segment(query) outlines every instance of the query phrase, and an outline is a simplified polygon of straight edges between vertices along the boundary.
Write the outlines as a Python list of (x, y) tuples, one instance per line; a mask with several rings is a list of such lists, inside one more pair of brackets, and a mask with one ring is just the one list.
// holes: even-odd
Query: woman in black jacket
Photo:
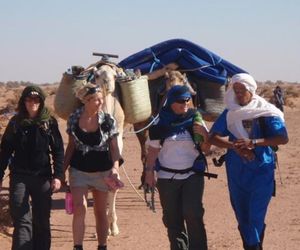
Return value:
[[(51, 198), (52, 193), (58, 191), (61, 186), (63, 159), (64, 154), (63, 143), (56, 119), (50, 115), (49, 111), (45, 106), (45, 95), (40, 87), (34, 86), (28, 86), (23, 91), (18, 103), (17, 114), (11, 118), (5, 131), (0, 146), (0, 189), (1, 191), (4, 172), (8, 165), (10, 170), (10, 182), (9, 186), (10, 200), (9, 205), (14, 228), (12, 245), (12, 249), (49, 250), (51, 245), (50, 222)], [(31, 199), (31, 207), (28, 200)]]

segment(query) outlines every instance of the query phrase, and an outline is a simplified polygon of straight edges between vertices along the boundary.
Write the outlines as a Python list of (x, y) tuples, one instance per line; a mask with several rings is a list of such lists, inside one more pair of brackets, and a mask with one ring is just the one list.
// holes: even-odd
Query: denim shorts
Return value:
[(79, 187), (98, 190), (99, 191), (108, 192), (108, 188), (104, 181), (104, 177), (106, 177), (110, 175), (111, 170), (109, 170), (101, 172), (84, 172), (71, 167), (69, 170), (69, 178), (70, 186), (73, 187)]

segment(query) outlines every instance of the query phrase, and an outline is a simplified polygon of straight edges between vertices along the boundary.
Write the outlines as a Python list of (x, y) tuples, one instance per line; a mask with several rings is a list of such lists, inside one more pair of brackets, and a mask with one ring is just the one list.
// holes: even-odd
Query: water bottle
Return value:
[(66, 191), (65, 200), (65, 210), (67, 214), (73, 214), (73, 203), (72, 194), (69, 186), (68, 186)]
[[(195, 111), (194, 118), (194, 123), (196, 123), (203, 126), (204, 124), (204, 122), (201, 114), (199, 114), (201, 113), (197, 111), (196, 113)], [(198, 134), (194, 133), (194, 139), (193, 137), (195, 144), (196, 144), (200, 145), (204, 140), (203, 136), (200, 134)]]

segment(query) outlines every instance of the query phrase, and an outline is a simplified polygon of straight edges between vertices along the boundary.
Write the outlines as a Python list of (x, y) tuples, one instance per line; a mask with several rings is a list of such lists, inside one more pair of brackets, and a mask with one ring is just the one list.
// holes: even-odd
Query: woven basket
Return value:
[(67, 120), (70, 114), (75, 111), (75, 109), (79, 107), (81, 103), (79, 99), (75, 97), (75, 89), (86, 84), (86, 80), (82, 79), (77, 79), (72, 75), (70, 75), (66, 73), (64, 73), (61, 81), (57, 90), (54, 101), (54, 109), (56, 114), (61, 118), (65, 120)]
[(144, 121), (148, 119), (151, 115), (151, 106), (149, 90), (147, 77), (141, 77), (135, 80), (121, 83), (120, 84), (122, 96), (122, 105), (124, 110), (125, 116), (125, 121), (132, 124)]
[(224, 102), (225, 89), (225, 85), (224, 85), (214, 82), (206, 80), (201, 80), (197, 85), (197, 92), (200, 96), (201, 101), (200, 106), (201, 109), (205, 111), (206, 114), (210, 116), (213, 121), (222, 113), (225, 107)]

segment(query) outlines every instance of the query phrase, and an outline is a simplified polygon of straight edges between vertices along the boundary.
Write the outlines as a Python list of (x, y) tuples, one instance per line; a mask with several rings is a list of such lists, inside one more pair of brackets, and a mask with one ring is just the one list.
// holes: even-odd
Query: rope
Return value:
[(127, 173), (124, 166), (120, 168), (124, 170), (123, 171), (129, 183), (132, 188), (141, 199), (143, 202), (147, 202), (145, 200), (134, 186)]
[(149, 71), (150, 74), (153, 70), (155, 65), (156, 64), (160, 64), (164, 66), (166, 66), (158, 59), (153, 51), (151, 51), (152, 53), (154, 62), (153, 62)]
[(189, 69), (184, 69), (178, 71), (182, 72), (190, 72), (204, 69), (205, 68), (211, 67), (213, 65), (208, 64), (210, 65), (205, 65), (200, 67)]
[[(137, 134), (143, 131), (148, 128), (158, 119), (159, 115), (159, 112), (153, 119), (150, 123), (143, 128), (139, 130), (131, 132), (124, 132), (125, 136), (127, 134)], [(165, 106), (167, 102), (167, 99), (166, 99), (163, 104), (162, 106)]]
[(205, 68), (206, 68), (218, 65), (220, 62), (221, 64), (222, 59), (220, 58), (218, 62), (215, 63), (215, 62), (212, 64), (210, 64), (199, 67), (191, 69), (179, 70), (181, 72), (188, 72), (192, 71), (201, 70)]
[(157, 115), (149, 124), (142, 128), (136, 131), (130, 132), (132, 131), (126, 131), (125, 130), (124, 135), (129, 134), (137, 134), (147, 129), (148, 128), (158, 119), (159, 115)]

